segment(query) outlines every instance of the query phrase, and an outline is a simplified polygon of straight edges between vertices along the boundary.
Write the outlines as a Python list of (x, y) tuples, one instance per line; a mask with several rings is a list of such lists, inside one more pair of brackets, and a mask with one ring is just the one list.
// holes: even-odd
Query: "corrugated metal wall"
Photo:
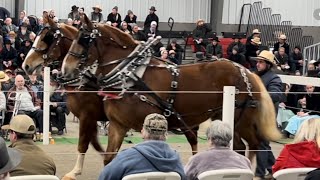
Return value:
[(152, 6), (156, 7), (160, 22), (167, 22), (168, 18), (171, 17), (176, 21), (174, 22), (192, 23), (201, 18), (206, 20), (206, 22), (210, 22), (210, 16), (211, 0), (80, 0), (26, 0), (25, 4), (25, 8), (29, 15), (34, 15), (38, 16), (42, 15), (42, 9), (55, 9), (57, 17), (61, 19), (66, 19), (68, 14), (71, 10), (71, 6), (74, 5), (85, 8), (85, 12), (88, 14), (92, 11), (92, 7), (96, 5), (100, 5), (103, 10), (102, 12), (105, 19), (112, 9), (116, 4), (119, 8), (119, 12), (123, 20), (127, 12), (128, 9), (131, 9), (138, 17), (137, 21), (144, 21), (149, 12), (149, 8)]
[(291, 21), (293, 26), (320, 26), (320, 20), (315, 19), (313, 15), (316, 9), (320, 9), (320, 0), (304, 0), (306, 1), (300, 0), (261, 0), (224, 0), (223, 14), (222, 23), (225, 24), (239, 24), (241, 12), (242, 5), (246, 3), (252, 3), (260, 1), (262, 2), (263, 8), (272, 8), (272, 14), (281, 14), (281, 21)]
[(5, 8), (10, 12), (11, 16), (11, 17), (15, 17), (14, 11), (15, 9), (15, 1), (13, 0), (0, 0), (0, 6)]

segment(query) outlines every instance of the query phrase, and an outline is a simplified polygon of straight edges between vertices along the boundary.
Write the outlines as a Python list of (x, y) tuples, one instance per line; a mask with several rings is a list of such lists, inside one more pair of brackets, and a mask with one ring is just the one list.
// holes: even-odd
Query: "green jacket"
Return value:
[[(212, 46), (214, 45), (211, 43), (207, 45), (206, 49), (206, 53), (209, 54), (213, 55), (214, 56), (218, 56), (216, 57), (221, 58), (223, 53), (222, 50), (222, 46), (218, 44), (216, 46)], [(214, 54), (214, 49), (215, 47), (215, 52)]]
[(35, 175), (55, 175), (56, 171), (56, 167), (54, 162), (52, 158), (45, 153), (41, 148), (34, 143), (32, 139), (22, 139), (11, 144), (10, 147), (17, 150), (21, 153), (22, 158), (21, 162), (15, 169), (10, 172), (10, 176)]

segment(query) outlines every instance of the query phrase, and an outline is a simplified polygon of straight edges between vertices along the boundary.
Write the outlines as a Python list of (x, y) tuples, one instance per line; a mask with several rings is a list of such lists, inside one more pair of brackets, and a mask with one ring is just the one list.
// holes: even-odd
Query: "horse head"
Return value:
[[(73, 42), (70, 48), (68, 53), (65, 57), (63, 61), (62, 68), (62, 74), (64, 78), (69, 80), (77, 78), (81, 72), (86, 69), (90, 66), (97, 62), (100, 67), (103, 64), (116, 60), (127, 57), (134, 49), (138, 44), (131, 36), (123, 32), (117, 28), (107, 25), (98, 23), (94, 24), (90, 21), (85, 14), (81, 19), (83, 26), (79, 31), (76, 38)], [(104, 71), (107, 71), (108, 68), (112, 68), (114, 64), (111, 63), (110, 66), (103, 66), (105, 67)], [(101, 68), (96, 72), (103, 73)]]
[(35, 71), (38, 72), (41, 70), (42, 66), (46, 66), (57, 65), (61, 68), (62, 59), (67, 53), (70, 46), (73, 40), (77, 34), (77, 29), (71, 26), (64, 24), (59, 24), (55, 23), (52, 19), (47, 16), (44, 19), (44, 23), (47, 25), (39, 32), (31, 49), (27, 55), (23, 63), (22, 67), (27, 74), (31, 74)]

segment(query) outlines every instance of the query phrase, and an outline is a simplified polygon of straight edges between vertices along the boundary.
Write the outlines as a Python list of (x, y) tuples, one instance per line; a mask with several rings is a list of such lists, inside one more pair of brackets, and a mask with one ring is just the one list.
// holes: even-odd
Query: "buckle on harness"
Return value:
[(172, 81), (171, 83), (171, 87), (175, 89), (178, 87), (178, 82), (176, 81)]
[(172, 111), (168, 110), (170, 109), (165, 109), (164, 113), (163, 113), (165, 117), (170, 117), (172, 115)]

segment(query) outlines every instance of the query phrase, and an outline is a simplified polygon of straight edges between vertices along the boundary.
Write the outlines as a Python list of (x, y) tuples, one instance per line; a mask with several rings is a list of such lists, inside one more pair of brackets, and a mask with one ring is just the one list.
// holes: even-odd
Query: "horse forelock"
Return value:
[(76, 27), (65, 24), (61, 24), (60, 28), (64, 31), (63, 32), (64, 36), (65, 36), (71, 39), (75, 39), (77, 35), (78, 29)]

